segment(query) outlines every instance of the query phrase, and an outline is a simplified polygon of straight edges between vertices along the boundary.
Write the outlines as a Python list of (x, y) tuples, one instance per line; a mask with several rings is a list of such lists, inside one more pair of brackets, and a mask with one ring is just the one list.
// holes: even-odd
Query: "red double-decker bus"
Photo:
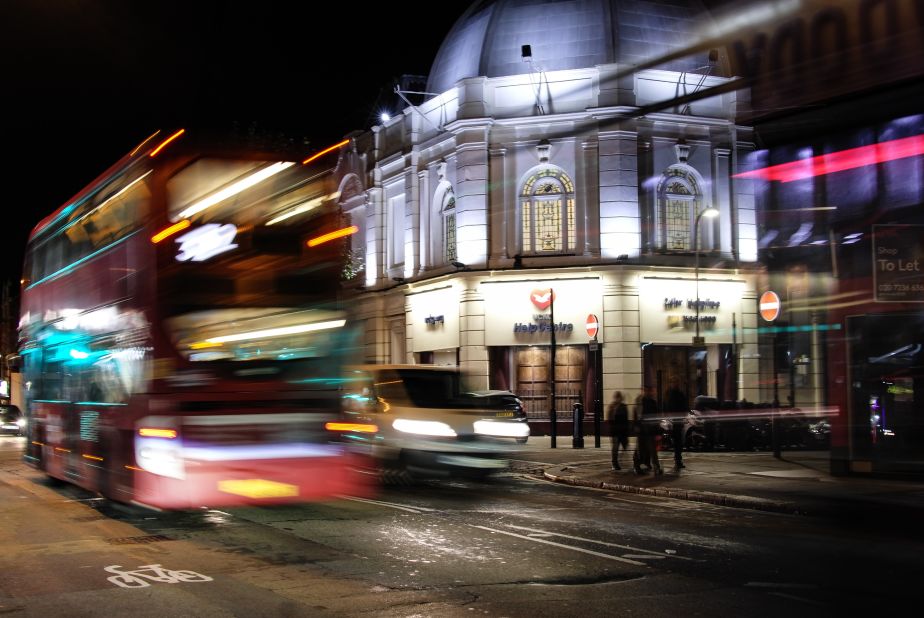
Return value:
[(121, 501), (162, 508), (317, 500), (364, 490), (352, 473), (350, 456), (329, 437), (324, 425), (339, 414), (341, 370), (357, 341), (340, 297), (345, 237), (356, 231), (341, 220), (330, 170), (206, 143), (181, 131), (144, 143), (34, 228), (28, 241), (23, 278), (20, 333), (27, 438), (26, 461), (53, 477)]

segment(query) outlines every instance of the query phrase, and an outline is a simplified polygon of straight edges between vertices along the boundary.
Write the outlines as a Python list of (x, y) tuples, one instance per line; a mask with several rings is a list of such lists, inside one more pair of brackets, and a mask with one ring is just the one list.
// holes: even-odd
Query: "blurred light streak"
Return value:
[(152, 243), (156, 244), (176, 233), (189, 227), (191, 223), (187, 218), (181, 221), (168, 227), (154, 235), (151, 239)]
[(161, 132), (159, 129), (145, 139), (140, 143), (130, 152), (129, 157), (133, 156), (148, 142)]
[(528, 437), (530, 433), (529, 426), (525, 423), (518, 422), (514, 423), (501, 421), (495, 421), (479, 420), (474, 423), (474, 429), (477, 434), (501, 437), (512, 437), (521, 438)]
[(402, 419), (400, 418), (393, 421), (392, 426), (397, 430), (402, 432), (423, 435), (449, 437), (453, 437), (457, 436), (456, 432), (447, 424), (439, 421), (429, 421), (410, 419)]
[(329, 422), (325, 424), (325, 429), (332, 431), (342, 431), (362, 433), (378, 433), (378, 426), (374, 424), (348, 423), (336, 422)]
[(734, 178), (755, 179), (771, 181), (789, 182), (877, 164), (924, 154), (924, 134), (910, 137), (844, 150), (740, 173), (733, 176)]
[(358, 227), (354, 225), (338, 230), (313, 238), (308, 241), (308, 247), (314, 247), (333, 240), (354, 234), (358, 232)]
[(285, 327), (240, 333), (210, 338), (205, 341), (208, 343), (221, 343), (263, 338), (269, 338), (281, 336), (343, 327), (346, 321), (343, 319), (320, 322), (316, 322)]
[(155, 156), (169, 144), (178, 138), (184, 133), (185, 133), (185, 129), (181, 129), (166, 139), (151, 152), (149, 156), (153, 158)]
[(177, 438), (177, 431), (173, 429), (151, 428), (143, 427), (138, 430), (138, 434), (143, 437), (152, 437), (172, 439)]
[(269, 226), (297, 215), (312, 210), (325, 201), (336, 199), (340, 196), (340, 192), (338, 191), (331, 194), (314, 198), (297, 206), (286, 212), (268, 221), (265, 225)]
[(177, 215), (177, 219), (189, 218), (226, 199), (244, 191), (249, 188), (292, 166), (294, 162), (277, 162), (250, 175), (215, 193), (197, 202)]
[(319, 152), (305, 159), (302, 163), (304, 165), (328, 153), (349, 143), (350, 139), (346, 139)]

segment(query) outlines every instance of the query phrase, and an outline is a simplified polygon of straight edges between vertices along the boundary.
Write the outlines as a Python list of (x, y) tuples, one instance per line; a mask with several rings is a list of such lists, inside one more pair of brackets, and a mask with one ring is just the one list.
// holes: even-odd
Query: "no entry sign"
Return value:
[(774, 291), (767, 291), (762, 294), (759, 300), (759, 311), (761, 316), (765, 321), (772, 322), (780, 315), (781, 305), (779, 297)]
[(586, 330), (590, 338), (595, 338), (597, 334), (599, 329), (599, 325), (597, 317), (593, 314), (588, 314), (586, 322)]

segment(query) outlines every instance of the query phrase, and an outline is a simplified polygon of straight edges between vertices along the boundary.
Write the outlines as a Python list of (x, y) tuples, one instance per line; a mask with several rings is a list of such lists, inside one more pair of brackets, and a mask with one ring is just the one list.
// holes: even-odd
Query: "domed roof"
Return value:
[[(709, 18), (701, 0), (517, 0), (477, 0), (457, 21), (439, 49), (430, 72), (427, 92), (441, 93), (453, 87), (458, 80), (476, 76), (497, 77), (527, 73), (531, 70), (522, 58), (521, 45), (531, 45), (533, 67), (548, 71), (583, 68), (614, 63), (633, 65), (658, 57), (690, 43), (697, 23)], [(706, 53), (674, 61), (658, 67), (673, 70), (692, 70), (706, 64)]]

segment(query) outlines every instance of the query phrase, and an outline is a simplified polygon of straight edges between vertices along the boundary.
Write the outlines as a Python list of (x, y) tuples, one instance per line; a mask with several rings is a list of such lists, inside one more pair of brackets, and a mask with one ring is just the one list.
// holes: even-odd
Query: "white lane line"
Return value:
[(414, 507), (388, 502), (375, 500), (344, 495), (337, 496), (342, 499), (373, 504), (386, 507), (419, 514), (426, 512), (435, 512), (435, 509), (424, 507)]
[(818, 586), (814, 584), (803, 583), (799, 582), (764, 582), (756, 581), (754, 582), (747, 582), (744, 587), (771, 588), (794, 589), (817, 589)]
[(672, 554), (666, 555), (655, 551), (624, 545), (570, 535), (510, 524), (506, 524), (509, 528), (535, 533), (562, 537), (574, 540), (627, 550), (651, 557), (662, 558), (667, 557), (685, 560), (692, 560), (694, 559)]
[(822, 607), (826, 604), (819, 602), (794, 595), (778, 592), (771, 592), (767, 594), (769, 594), (792, 600), (800, 601), (807, 604)]
[(635, 500), (609, 495), (607, 498), (611, 500), (647, 506), (654, 506), (664, 508), (687, 510), (699, 508), (710, 505), (702, 503), (697, 503), (673, 500), (669, 502), (664, 501), (665, 499), (656, 496), (652, 496), (653, 499), (647, 501), (639, 500)]
[(476, 525), (471, 525), (473, 527), (487, 531), (506, 535), (533, 542), (545, 544), (565, 549), (579, 552), (607, 559), (621, 562), (637, 566), (649, 566), (644, 563), (620, 557), (602, 553), (538, 538), (522, 535), (507, 531)]

